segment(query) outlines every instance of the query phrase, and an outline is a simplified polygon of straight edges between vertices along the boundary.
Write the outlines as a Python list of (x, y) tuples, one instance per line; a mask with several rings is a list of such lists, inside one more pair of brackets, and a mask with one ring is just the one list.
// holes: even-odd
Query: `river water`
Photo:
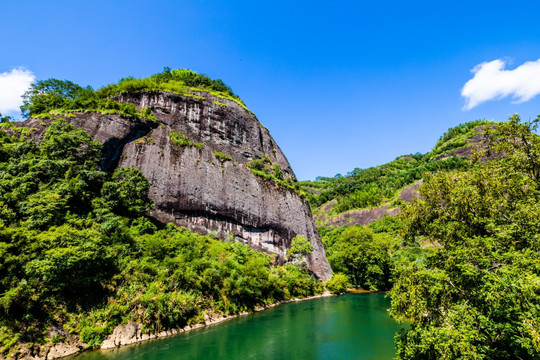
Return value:
[(395, 354), (393, 336), (401, 327), (388, 316), (389, 299), (383, 294), (348, 294), (343, 296), (317, 299), (306, 301), (286, 304), (251, 315), (241, 317), (218, 324), (168, 338), (155, 340), (114, 350), (89, 352), (75, 357), (72, 360), (168, 360), (221, 359), (233, 360), (262, 359), (328, 360), (333, 359), (374, 359), (379, 360), (392, 359)]

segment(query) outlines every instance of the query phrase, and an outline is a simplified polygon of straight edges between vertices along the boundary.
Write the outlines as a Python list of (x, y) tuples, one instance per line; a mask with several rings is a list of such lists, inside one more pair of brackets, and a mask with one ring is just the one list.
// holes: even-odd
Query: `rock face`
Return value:
[[(76, 126), (82, 128), (105, 145), (105, 157), (101, 166), (108, 170), (118, 167), (133, 167), (141, 170), (150, 183), (149, 197), (155, 202), (151, 215), (161, 222), (172, 222), (203, 234), (210, 234), (224, 240), (233, 238), (248, 244), (254, 249), (278, 255), (279, 261), (284, 262), (293, 237), (299, 235), (307, 237), (313, 246), (313, 252), (306, 257), (307, 268), (322, 280), (332, 276), (322, 243), (318, 234), (307, 202), (293, 190), (279, 185), (273, 180), (254, 175), (247, 165), (248, 161), (264, 157), (281, 169), (284, 178), (297, 180), (286, 158), (267, 130), (261, 125), (253, 114), (233, 101), (215, 97), (203, 91), (197, 96), (186, 96), (156, 91), (120, 95), (115, 99), (120, 102), (130, 102), (139, 108), (150, 107), (158, 120), (157, 124), (150, 122), (126, 119), (119, 116), (84, 113), (65, 119)], [(41, 136), (51, 120), (29, 119), (21, 125), (36, 128), (35, 137)], [(204, 144), (202, 148), (194, 146), (180, 146), (170, 138), (174, 132), (184, 135), (190, 142)], [(224, 154), (227, 158), (219, 157), (216, 153)]]
[[(88, 346), (75, 339), (67, 342), (62, 342), (54, 344), (49, 344), (42, 347), (38, 345), (33, 345), (25, 344), (21, 346), (18, 354), (13, 357), (9, 357), (5, 360), (51, 360), (65, 357), (76, 354), (88, 348)], [(4, 359), (1, 354), (0, 359)]]

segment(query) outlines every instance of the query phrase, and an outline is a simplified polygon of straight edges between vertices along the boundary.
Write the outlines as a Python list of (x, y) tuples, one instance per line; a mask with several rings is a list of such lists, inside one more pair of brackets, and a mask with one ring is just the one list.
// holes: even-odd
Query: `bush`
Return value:
[(341, 273), (337, 273), (330, 279), (326, 281), (325, 285), (326, 289), (332, 293), (337, 295), (345, 293), (349, 284), (348, 278), (347, 275)]
[(370, 228), (358, 225), (350, 227), (347, 226), (329, 231), (325, 230), (322, 239), (326, 249), (328, 260), (333, 270), (347, 275), (350, 281), (352, 286), (375, 291), (389, 290), (391, 286), (390, 278), (392, 263), (392, 252), (397, 248), (397, 240), (392, 236), (386, 233), (380, 233), (374, 234)]
[(306, 237), (301, 235), (297, 235), (291, 239), (291, 245), (287, 252), (287, 256), (289, 259), (298, 256), (304, 256), (313, 252), (313, 246), (310, 241)]

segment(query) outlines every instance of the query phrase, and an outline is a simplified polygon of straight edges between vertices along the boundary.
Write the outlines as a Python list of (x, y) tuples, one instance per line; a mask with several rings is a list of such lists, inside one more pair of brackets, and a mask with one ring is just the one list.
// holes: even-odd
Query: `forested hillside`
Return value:
[(438, 140), (432, 151), (426, 154), (419, 153), (400, 156), (390, 163), (366, 169), (355, 169), (345, 175), (337, 174), (334, 178), (320, 177), (313, 181), (305, 181), (300, 183), (308, 194), (307, 198), (315, 215), (321, 214), (319, 225), (323, 225), (332, 217), (346, 212), (350, 210), (373, 208), (384, 206), (392, 208), (401, 205), (403, 201), (400, 196), (401, 191), (421, 179), (424, 173), (442, 170), (463, 169), (470, 167), (471, 152), (477, 147), (485, 148), (483, 133), (486, 126), (494, 124), (485, 120), (479, 120), (466, 123), (450, 129)]
[(394, 259), (393, 255), (400, 247), (403, 241), (403, 217), (399, 215), (402, 207), (418, 196), (418, 189), (429, 174), (442, 173), (451, 173), (455, 171), (469, 171), (478, 167), (481, 162), (493, 157), (493, 151), (489, 152), (485, 131), (493, 129), (494, 123), (484, 120), (477, 120), (451, 128), (441, 136), (432, 150), (426, 154), (415, 154), (400, 156), (390, 163), (366, 169), (355, 169), (345, 176), (339, 174), (332, 178), (319, 178), (315, 181), (307, 181), (301, 182), (302, 189), (306, 192), (333, 271), (347, 276), (350, 286), (371, 290), (389, 290), (392, 286), (391, 273)]

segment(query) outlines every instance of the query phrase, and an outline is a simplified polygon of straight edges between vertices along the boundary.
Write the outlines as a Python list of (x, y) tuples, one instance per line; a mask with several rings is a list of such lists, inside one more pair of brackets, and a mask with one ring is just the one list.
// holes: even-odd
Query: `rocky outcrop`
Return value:
[[(321, 212), (314, 217), (317, 223), (321, 225), (333, 227), (340, 227), (346, 225), (357, 225), (367, 226), (373, 222), (381, 219), (384, 215), (391, 216), (397, 215), (401, 212), (399, 208), (389, 208), (386, 206), (382, 206), (377, 208), (363, 209), (356, 209), (347, 211), (340, 214), (332, 215), (326, 215), (329, 213)], [(329, 212), (336, 201), (334, 200), (324, 205)]]
[[(317, 223), (321, 225), (336, 227), (340, 227), (346, 225), (353, 225), (358, 224), (364, 226), (368, 225), (375, 221), (379, 220), (384, 216), (396, 216), (401, 212), (399, 207), (390, 208), (386, 205), (375, 208), (363, 209), (356, 209), (347, 211), (340, 214), (333, 215), (329, 215), (337, 202), (333, 200), (321, 206), (321, 207), (314, 217)], [(418, 189), (422, 184), (424, 180), (420, 179), (414, 183), (402, 189), (398, 196), (400, 201), (409, 202), (409, 203), (420, 196)]]
[[(17, 354), (13, 357), (9, 357), (5, 360), (51, 360), (65, 357), (76, 354), (89, 348), (88, 346), (76, 340), (73, 341), (61, 342), (54, 344), (49, 344), (44, 346), (34, 345), (29, 347), (27, 344), (22, 345)], [(2, 355), (0, 355), (0, 359), (2, 359)]]
[[(368, 225), (375, 221), (379, 220), (384, 216), (397, 216), (400, 212), (399, 207), (390, 208), (386, 205), (377, 208), (363, 209), (355, 209), (344, 212), (340, 214), (330, 215), (333, 208), (336, 204), (336, 200), (332, 200), (325, 204), (319, 209), (314, 218), (319, 225), (340, 227), (346, 225), (353, 225), (358, 224), (364, 226)], [(402, 189), (399, 194), (399, 200), (409, 203), (420, 196), (418, 189), (422, 185), (423, 181), (422, 178), (414, 183)]]
[[(489, 141), (486, 137), (485, 133), (486, 127), (484, 126), (479, 126), (474, 129), (474, 135), (471, 136), (463, 140), (465, 144), (461, 147), (448, 151), (433, 158), (433, 160), (444, 160), (454, 156), (459, 158), (466, 157), (470, 159), (473, 158), (473, 154), (479, 150), (483, 150), (484, 154), (478, 159), (483, 162), (490, 161), (504, 156), (504, 154), (492, 151), (487, 151), (489, 146), (488, 145)], [(491, 129), (496, 128), (492, 124)]]
[[(306, 257), (307, 268), (321, 279), (328, 279), (332, 273), (307, 202), (294, 191), (272, 180), (255, 175), (247, 165), (249, 161), (262, 158), (280, 168), (284, 179), (297, 180), (286, 158), (267, 130), (261, 125), (253, 114), (233, 101), (215, 97), (203, 91), (196, 96), (185, 96), (157, 91), (132, 94), (123, 94), (116, 97), (118, 102), (130, 102), (139, 108), (150, 107), (157, 118), (158, 123), (124, 118), (118, 115), (104, 115), (93, 113), (82, 113), (65, 119), (75, 125), (82, 128), (105, 145), (102, 166), (108, 170), (118, 167), (133, 167), (141, 170), (150, 183), (149, 196), (155, 205), (150, 214), (162, 222), (172, 222), (203, 234), (209, 234), (222, 239), (234, 239), (248, 244), (255, 249), (277, 255), (278, 262), (284, 262), (292, 238), (298, 235), (306, 236), (313, 245), (313, 252)], [(36, 129), (33, 136), (38, 139), (52, 120), (30, 119), (21, 124)], [(184, 136), (191, 143), (200, 146), (183, 146), (172, 140), (174, 134)]]
[(422, 184), (424, 179), (420, 179), (413, 184), (406, 187), (400, 192), (399, 197), (400, 200), (406, 202), (410, 203), (411, 202), (416, 198), (420, 198), (419, 188)]
[(108, 336), (101, 345), (100, 349), (111, 349), (126, 345), (129, 345), (153, 339), (171, 336), (188, 331), (200, 328), (212, 324), (221, 322), (231, 317), (222, 317), (214, 321), (210, 321), (200, 324), (196, 324), (192, 326), (186, 326), (186, 328), (165, 330), (160, 332), (150, 333), (142, 332), (142, 325), (138, 323), (129, 323), (125, 325), (121, 325), (116, 327), (111, 335)]

